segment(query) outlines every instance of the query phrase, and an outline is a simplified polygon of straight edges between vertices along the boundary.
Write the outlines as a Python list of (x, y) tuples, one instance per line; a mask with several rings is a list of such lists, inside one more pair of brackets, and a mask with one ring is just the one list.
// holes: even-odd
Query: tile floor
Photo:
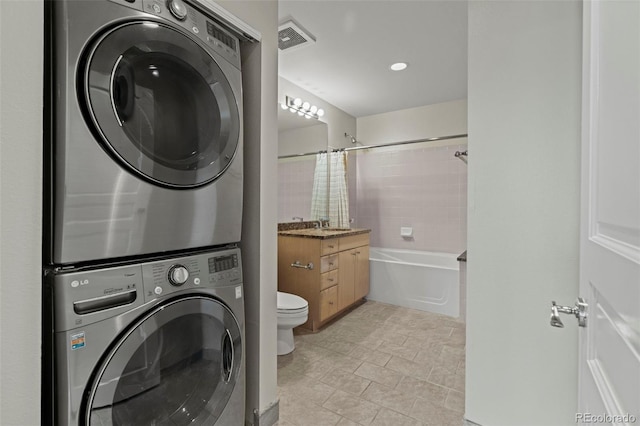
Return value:
[(315, 334), (295, 331), (296, 350), (291, 354), (278, 357), (279, 426), (368, 425), (418, 425), (459, 426), (463, 424), (464, 402), (465, 349), (465, 324), (450, 317), (371, 301), (367, 302)]

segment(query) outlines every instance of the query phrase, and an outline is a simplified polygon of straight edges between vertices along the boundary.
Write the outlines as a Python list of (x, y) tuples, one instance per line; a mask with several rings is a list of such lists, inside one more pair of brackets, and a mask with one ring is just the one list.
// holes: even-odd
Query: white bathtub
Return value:
[(367, 299), (446, 315), (458, 318), (460, 309), (459, 266), (456, 254), (425, 252), (409, 250), (377, 248), (371, 247), (370, 252), (370, 291)]

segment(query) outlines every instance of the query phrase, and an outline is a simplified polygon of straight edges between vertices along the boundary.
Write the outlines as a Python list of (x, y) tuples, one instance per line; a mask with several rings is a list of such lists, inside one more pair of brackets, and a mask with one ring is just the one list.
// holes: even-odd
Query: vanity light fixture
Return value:
[(281, 104), (281, 108), (286, 110), (287, 109), (291, 112), (303, 116), (308, 119), (313, 118), (318, 119), (324, 115), (324, 110), (303, 100), (300, 98), (293, 98), (286, 95), (285, 103)]
[(407, 68), (408, 64), (404, 62), (397, 62), (399, 63), (395, 63), (390, 66), (390, 69), (394, 71), (401, 71)]

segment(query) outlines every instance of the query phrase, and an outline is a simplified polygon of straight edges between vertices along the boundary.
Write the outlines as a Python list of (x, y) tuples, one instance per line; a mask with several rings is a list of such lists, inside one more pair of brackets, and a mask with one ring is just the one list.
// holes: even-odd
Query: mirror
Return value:
[[(328, 147), (328, 124), (315, 119), (308, 119), (286, 110), (278, 108), (278, 157), (292, 156), (287, 158), (279, 158), (278, 165), (278, 222), (292, 222), (302, 218), (306, 221), (311, 220), (312, 196), (317, 155), (297, 155), (304, 153), (316, 153), (320, 151), (326, 151)], [(316, 210), (321, 210), (326, 212), (320, 216), (328, 216), (328, 206), (316, 206)]]

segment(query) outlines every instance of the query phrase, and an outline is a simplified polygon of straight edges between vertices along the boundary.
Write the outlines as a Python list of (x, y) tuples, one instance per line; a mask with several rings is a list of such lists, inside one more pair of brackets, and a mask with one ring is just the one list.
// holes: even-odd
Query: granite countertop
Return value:
[(309, 228), (305, 229), (282, 230), (278, 232), (278, 235), (285, 236), (291, 236), (307, 238), (324, 239), (336, 238), (363, 234), (371, 232), (371, 230), (362, 228)]

